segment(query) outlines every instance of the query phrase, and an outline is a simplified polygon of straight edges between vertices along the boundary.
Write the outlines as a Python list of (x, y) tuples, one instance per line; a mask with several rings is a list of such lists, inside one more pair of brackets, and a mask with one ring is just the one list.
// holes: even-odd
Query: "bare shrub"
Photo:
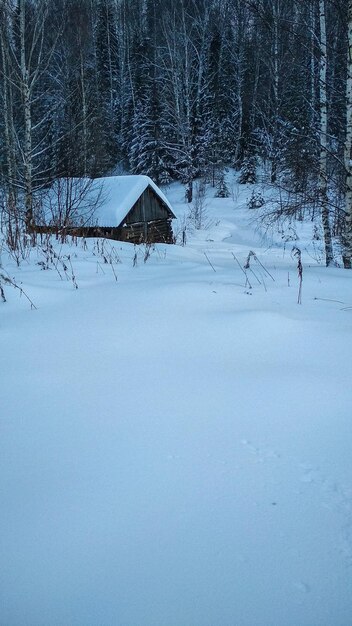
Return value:
[(29, 255), (31, 246), (34, 243), (31, 236), (26, 233), (24, 219), (24, 213), (16, 196), (12, 194), (8, 194), (4, 192), (1, 196), (0, 207), (0, 230), (3, 240), (3, 245), (10, 257), (15, 261), (18, 267), (22, 261), (27, 259)]
[(195, 190), (190, 216), (195, 228), (198, 230), (204, 227), (206, 216), (206, 182), (202, 179), (197, 181), (195, 185)]
[(97, 209), (104, 201), (102, 184), (88, 178), (72, 178), (66, 177), (55, 180), (50, 188), (41, 193), (40, 198), (40, 205), (36, 212), (36, 222), (39, 231), (45, 231), (45, 227), (47, 227), (64, 241), (69, 233), (70, 228), (84, 228), (94, 223), (94, 214)]

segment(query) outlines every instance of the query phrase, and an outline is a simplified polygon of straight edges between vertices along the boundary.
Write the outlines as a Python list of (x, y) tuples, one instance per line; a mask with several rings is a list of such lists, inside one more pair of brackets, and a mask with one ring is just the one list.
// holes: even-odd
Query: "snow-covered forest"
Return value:
[[(351, 626), (352, 620), (352, 341), (352, 0), (0, 0), (0, 626)], [(148, 223), (146, 209), (156, 213)]]
[(351, 173), (352, 101), (351, 56), (348, 42), (351, 26), (351, 3), (346, 0), (181, 0), (1, 0), (0, 171), (7, 213), (26, 211), (25, 223), (30, 226), (36, 191), (60, 176), (101, 176), (121, 170), (149, 175), (157, 184), (179, 179), (185, 184), (189, 202), (192, 198), (194, 180), (202, 176), (216, 184), (227, 166), (253, 170), (255, 160), (265, 164), (267, 180), (289, 193), (289, 200), (281, 210), (309, 213), (322, 224), (327, 266), (334, 262), (333, 237), (342, 242), (345, 267), (351, 264)]

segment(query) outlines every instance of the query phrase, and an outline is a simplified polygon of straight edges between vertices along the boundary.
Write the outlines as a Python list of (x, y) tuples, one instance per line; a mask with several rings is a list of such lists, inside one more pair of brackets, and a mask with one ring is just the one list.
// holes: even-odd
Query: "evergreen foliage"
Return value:
[(239, 179), (239, 184), (253, 184), (257, 181), (256, 172), (256, 158), (252, 156), (253, 157), (246, 157), (243, 162), (240, 172)]
[[(240, 181), (247, 184), (255, 181), (255, 158), (260, 159), (270, 171), (270, 182), (280, 185), (283, 179), (289, 188), (303, 193), (313, 188), (321, 174), (322, 150), (326, 150), (326, 174), (328, 188), (342, 198), (345, 190), (344, 144), (346, 135), (347, 5), (346, 0), (261, 0), (255, 3), (235, 0), (98, 0), (3, 0), (0, 4), (0, 182), (15, 189), (27, 189), (28, 195), (59, 176), (103, 175), (121, 166), (132, 172), (148, 174), (160, 183), (175, 179), (183, 180), (191, 202), (195, 178), (202, 176), (215, 187), (224, 168), (241, 164)], [(321, 120), (322, 62), (326, 70), (327, 116), (326, 146), (322, 146)], [(327, 45), (326, 60), (322, 49), (319, 6), (325, 6)]]
[(225, 179), (225, 174), (224, 170), (221, 170), (218, 179), (216, 186), (216, 192), (215, 197), (220, 198), (226, 198), (230, 196), (230, 192)]

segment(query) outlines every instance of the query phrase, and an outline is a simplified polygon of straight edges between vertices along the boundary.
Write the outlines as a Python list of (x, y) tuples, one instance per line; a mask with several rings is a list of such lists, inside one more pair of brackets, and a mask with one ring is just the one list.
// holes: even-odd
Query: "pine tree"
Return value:
[(209, 156), (213, 169), (213, 183), (216, 170), (227, 164), (233, 163), (238, 149), (238, 144), (241, 132), (240, 127), (240, 104), (238, 100), (238, 66), (235, 51), (235, 36), (232, 23), (229, 17), (228, 8), (222, 3), (214, 7), (211, 38), (208, 55), (208, 68), (209, 96), (207, 100), (209, 135), (210, 139), (209, 146)]
[(240, 172), (239, 179), (239, 184), (254, 184), (256, 181), (256, 158), (252, 156), (250, 157), (246, 157), (243, 162)]
[(216, 186), (216, 192), (215, 197), (220, 198), (226, 198), (230, 196), (230, 193), (226, 182), (225, 175), (225, 171), (221, 169), (220, 175), (219, 173), (218, 180)]
[(100, 157), (97, 164), (98, 170), (103, 173), (116, 164), (119, 155), (118, 136), (117, 106), (118, 90), (118, 58), (119, 52), (116, 25), (117, 18), (115, 4), (112, 0), (99, 0), (97, 11), (97, 22), (95, 32), (95, 49), (97, 80), (97, 97), (96, 124), (100, 127), (99, 138), (102, 148)]

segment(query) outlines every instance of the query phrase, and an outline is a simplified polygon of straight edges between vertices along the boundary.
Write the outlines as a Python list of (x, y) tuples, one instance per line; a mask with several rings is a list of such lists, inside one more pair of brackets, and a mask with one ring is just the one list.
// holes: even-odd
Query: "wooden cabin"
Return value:
[(48, 226), (48, 220), (45, 225), (35, 227), (36, 232), (53, 232), (75, 236), (94, 237), (102, 237), (134, 243), (173, 243), (172, 221), (175, 217), (170, 202), (158, 187), (149, 177), (141, 175), (129, 175), (127, 176), (116, 176), (99, 179), (94, 179), (93, 191), (88, 192), (93, 195), (94, 189), (99, 191), (101, 198), (88, 221), (84, 218), (87, 205), (87, 198), (85, 198), (84, 209), (76, 208), (64, 219), (54, 219), (55, 227)]

